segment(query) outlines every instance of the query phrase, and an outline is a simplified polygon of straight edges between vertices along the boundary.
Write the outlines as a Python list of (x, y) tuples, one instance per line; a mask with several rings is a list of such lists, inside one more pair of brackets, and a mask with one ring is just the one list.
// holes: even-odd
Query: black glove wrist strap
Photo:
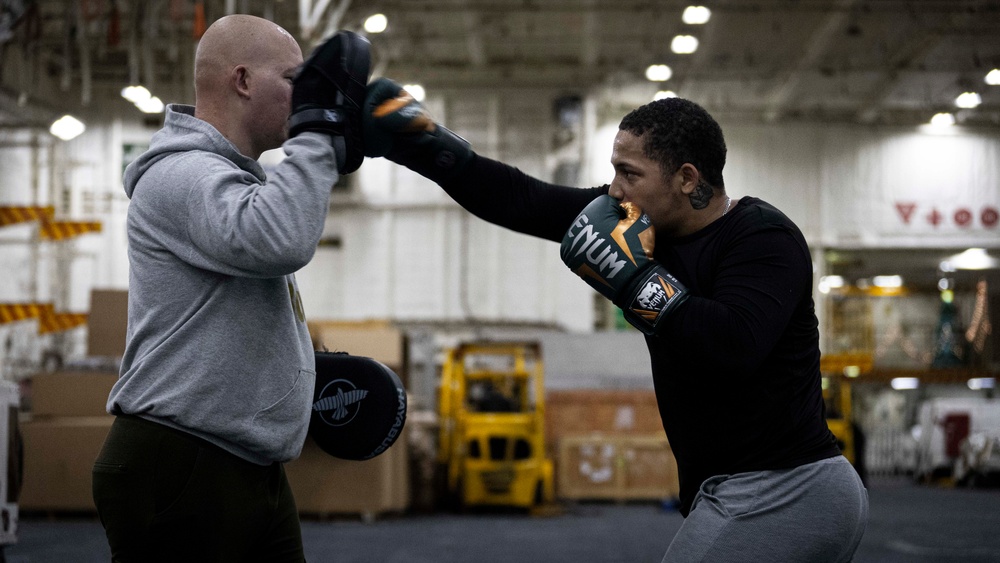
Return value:
[(324, 132), (334, 135), (343, 135), (347, 125), (347, 117), (344, 111), (339, 108), (326, 109), (322, 108), (311, 108), (298, 111), (292, 114), (289, 119), (289, 136), (294, 136), (303, 131), (315, 131)]
[(624, 318), (646, 335), (656, 335), (665, 323), (664, 320), (668, 314), (689, 297), (685, 287), (661, 265), (654, 262), (649, 265), (638, 275), (634, 277), (634, 282), (616, 296), (614, 303), (622, 309)]

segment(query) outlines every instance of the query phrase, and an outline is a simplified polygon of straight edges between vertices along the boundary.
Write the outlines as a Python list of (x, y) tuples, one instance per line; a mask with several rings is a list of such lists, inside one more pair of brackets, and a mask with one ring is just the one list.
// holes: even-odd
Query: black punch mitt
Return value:
[(310, 435), (320, 448), (329, 455), (346, 460), (366, 460), (376, 457), (392, 446), (401, 433), (405, 422), (407, 406), (406, 392), (397, 374), (383, 364), (368, 357), (356, 356), (341, 352), (316, 352), (316, 379), (309, 430)]
[(292, 109), (289, 121), (289, 135), (293, 137), (304, 131), (315, 131), (330, 134), (337, 153), (338, 169), (341, 174), (350, 174), (361, 166), (364, 156), (361, 115), (370, 69), (370, 43), (366, 38), (350, 31), (340, 31), (316, 48), (293, 79)]

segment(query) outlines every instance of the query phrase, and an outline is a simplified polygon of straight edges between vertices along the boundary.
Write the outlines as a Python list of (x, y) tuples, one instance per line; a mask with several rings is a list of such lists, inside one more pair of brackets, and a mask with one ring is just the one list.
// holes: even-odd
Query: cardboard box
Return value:
[(406, 347), (405, 333), (388, 323), (375, 321), (367, 322), (311, 321), (308, 325), (315, 349), (336, 352), (346, 352), (353, 355), (369, 357), (382, 363), (397, 373), (405, 385)]
[(408, 509), (410, 496), (407, 433), (406, 429), (394, 445), (381, 455), (367, 461), (352, 461), (336, 459), (323, 452), (311, 439), (307, 439), (301, 457), (284, 465), (300, 514), (320, 517), (339, 514), (359, 515), (367, 520), (384, 513), (398, 513)]
[(92, 496), (92, 468), (115, 418), (107, 415), (99, 417), (62, 417), (39, 420), (33, 419), (22, 423), (21, 428), (24, 444), (24, 475), (20, 501), (20, 511), (32, 510), (53, 511), (96, 511)]
[(120, 357), (124, 355), (127, 325), (128, 295), (127, 290), (92, 290), (90, 309), (88, 317), (88, 356), (101, 356)]
[(96, 416), (107, 415), (106, 406), (111, 389), (118, 379), (117, 372), (64, 371), (59, 372), (35, 374), (31, 379), (31, 413), (36, 418), (55, 416)]

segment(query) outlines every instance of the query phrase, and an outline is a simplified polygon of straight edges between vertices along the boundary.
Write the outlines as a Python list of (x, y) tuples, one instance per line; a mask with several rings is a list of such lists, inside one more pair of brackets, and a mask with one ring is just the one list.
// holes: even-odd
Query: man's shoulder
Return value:
[(776, 206), (762, 199), (751, 196), (743, 196), (740, 201), (741, 205), (748, 211), (747, 215), (751, 216), (760, 221), (761, 226), (773, 225), (775, 226), (780, 225), (793, 227), (797, 228), (792, 220)]

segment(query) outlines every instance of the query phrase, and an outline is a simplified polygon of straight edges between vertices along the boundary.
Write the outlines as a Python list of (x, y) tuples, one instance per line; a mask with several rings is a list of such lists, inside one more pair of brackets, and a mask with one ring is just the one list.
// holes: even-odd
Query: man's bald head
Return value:
[(196, 99), (201, 95), (208, 95), (222, 83), (226, 82), (228, 73), (237, 65), (246, 65), (252, 67), (263, 62), (275, 52), (274, 41), (295, 42), (294, 38), (285, 30), (273, 22), (254, 16), (242, 14), (235, 14), (222, 17), (216, 21), (206, 30), (197, 47), (195, 59), (195, 81)]
[(211, 124), (237, 147), (242, 154), (256, 158), (263, 151), (278, 147), (287, 137), (287, 121), (291, 106), (292, 81), (303, 60), (300, 46), (289, 33), (273, 22), (251, 15), (229, 15), (214, 22), (206, 31), (199, 43), (195, 58), (195, 116)]

